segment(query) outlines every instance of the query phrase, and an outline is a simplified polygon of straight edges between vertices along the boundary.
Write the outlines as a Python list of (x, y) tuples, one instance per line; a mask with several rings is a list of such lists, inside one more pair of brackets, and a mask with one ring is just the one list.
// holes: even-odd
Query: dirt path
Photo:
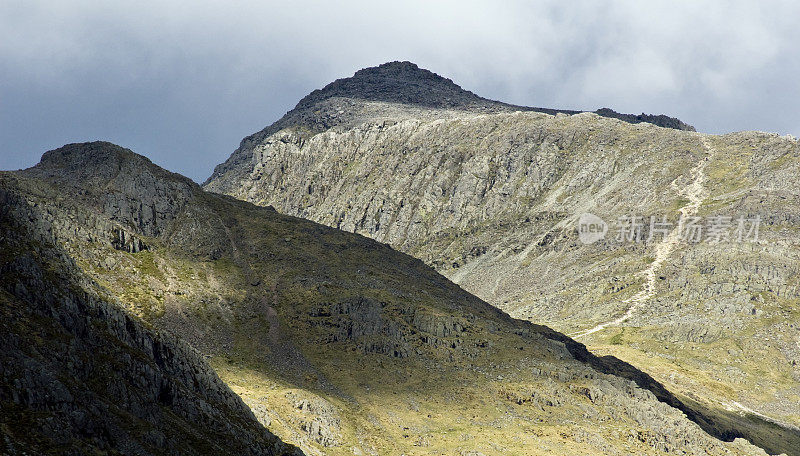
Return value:
[(668, 257), (679, 245), (684, 228), (685, 218), (696, 215), (700, 206), (707, 195), (704, 185), (705, 177), (705, 169), (714, 154), (714, 150), (705, 137), (701, 136), (700, 140), (705, 150), (706, 154), (689, 173), (693, 181), (687, 185), (681, 187), (678, 183), (679, 178), (672, 182), (671, 186), (676, 190), (679, 195), (687, 199), (687, 203), (679, 209), (680, 216), (678, 225), (664, 238), (655, 246), (654, 261), (641, 274), (645, 279), (643, 288), (633, 296), (623, 301), (629, 307), (623, 315), (615, 319), (600, 324), (590, 329), (569, 335), (573, 338), (583, 337), (623, 323), (629, 319), (650, 299), (656, 294), (657, 272)]
[(748, 414), (756, 416), (768, 422), (775, 424), (779, 426), (797, 431), (800, 431), (799, 427), (792, 424), (782, 422), (758, 412), (736, 401), (732, 401), (728, 402), (720, 402), (726, 410), (739, 413), (744, 415)]

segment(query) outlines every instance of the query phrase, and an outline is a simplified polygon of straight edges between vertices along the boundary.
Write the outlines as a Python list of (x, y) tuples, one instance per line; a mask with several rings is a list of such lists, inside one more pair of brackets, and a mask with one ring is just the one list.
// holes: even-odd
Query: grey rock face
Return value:
[(147, 249), (147, 245), (142, 240), (120, 228), (114, 229), (115, 236), (112, 241), (112, 246), (118, 250), (123, 250), (133, 254)]
[(298, 397), (293, 393), (288, 393), (287, 398), (294, 407), (302, 412), (303, 419), (300, 424), (300, 428), (312, 439), (324, 447), (333, 447), (339, 445), (339, 439), (341, 420), (337, 411), (331, 404), (324, 400), (319, 398), (310, 399), (303, 399)]
[(147, 236), (159, 236), (191, 197), (194, 185), (191, 180), (156, 167), (147, 159), (119, 146), (104, 142), (93, 142), (67, 145), (45, 153), (37, 166), (26, 171), (26, 175), (51, 179), (56, 185), (69, 187), (102, 188), (103, 200), (86, 198), (85, 203), (94, 204), (100, 212), (114, 220)]

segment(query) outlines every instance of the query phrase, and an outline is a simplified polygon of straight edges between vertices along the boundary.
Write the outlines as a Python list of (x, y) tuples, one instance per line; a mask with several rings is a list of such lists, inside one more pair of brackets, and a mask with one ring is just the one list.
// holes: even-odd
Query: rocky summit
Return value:
[[(393, 122), (400, 118), (426, 119), (431, 120), (481, 113), (537, 112), (555, 115), (559, 114), (574, 115), (581, 111), (517, 106), (483, 98), (463, 89), (450, 80), (424, 69), (410, 62), (390, 62), (376, 67), (362, 69), (349, 78), (340, 79), (306, 96), (290, 111), (275, 123), (256, 133), (243, 139), (239, 147), (226, 162), (217, 166), (212, 175), (204, 184), (215, 191), (235, 192), (235, 184), (246, 177), (242, 174), (249, 166), (253, 149), (281, 130), (289, 129), (295, 132), (298, 140), (308, 138), (333, 128), (348, 129), (381, 119)], [(598, 115), (634, 123), (644, 122), (671, 128), (694, 131), (693, 127), (677, 119), (662, 115), (635, 115), (618, 113), (608, 107), (596, 110)]]
[[(800, 421), (800, 341), (798, 232), (800, 145), (795, 138), (757, 132), (708, 135), (668, 116), (622, 115), (607, 109), (585, 112), (520, 107), (487, 100), (459, 88), (453, 82), (404, 61), (366, 69), (311, 93), (280, 120), (246, 139), (206, 182), (203, 188), (371, 238), (420, 259), (471, 293), (516, 318), (550, 326), (586, 344), (593, 352), (622, 359), (651, 376), (687, 404), (747, 420), (754, 430), (750, 440), (784, 430), (783, 437), (769, 437), (770, 451), (797, 454), (800, 447), (779, 440), (796, 438)], [(591, 244), (582, 240), (580, 221), (597, 220), (602, 235)]]

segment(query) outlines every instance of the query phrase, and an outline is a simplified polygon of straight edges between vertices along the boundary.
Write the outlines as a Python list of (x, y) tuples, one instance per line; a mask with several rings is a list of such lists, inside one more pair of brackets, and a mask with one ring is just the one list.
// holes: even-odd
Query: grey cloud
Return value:
[(216, 164), (224, 160), (243, 137), (276, 120), (308, 92), (360, 68), (392, 60), (410, 60), (450, 78), (480, 95), (518, 104), (583, 109), (607, 106), (626, 112), (664, 113), (677, 116), (705, 131), (718, 133), (752, 128), (800, 135), (800, 113), (795, 106), (800, 92), (800, 75), (795, 50), (800, 34), (792, 21), (800, 15), (800, 6), (790, 2), (710, 2), (560, 1), (502, 3), (494, 2), (270, 2), (174, 1), (168, 2), (22, 1), (8, 0), (0, 4), (0, 170), (34, 165), (43, 151), (74, 141), (105, 139), (127, 146), (168, 168), (202, 181)]

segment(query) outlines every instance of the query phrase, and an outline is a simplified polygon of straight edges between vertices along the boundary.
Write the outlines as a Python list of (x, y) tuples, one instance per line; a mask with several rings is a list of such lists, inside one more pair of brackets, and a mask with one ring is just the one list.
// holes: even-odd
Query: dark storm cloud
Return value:
[(166, 167), (201, 181), (237, 146), (240, 139), (274, 121), (310, 91), (358, 69), (391, 60), (410, 60), (448, 77), (480, 95), (518, 104), (584, 109), (606, 106), (625, 112), (667, 113), (681, 118), (702, 130), (715, 133), (751, 129), (800, 134), (800, 113), (796, 107), (800, 86), (796, 44), (800, 39), (794, 20), (800, 16), (800, 7), (790, 2), (524, 2), (512, 3), (484, 2), (251, 2), (113, 2), (78, 1), (46, 2), (6, 0), (0, 4), (0, 170), (34, 165), (43, 151), (69, 142), (104, 139), (124, 145)]

